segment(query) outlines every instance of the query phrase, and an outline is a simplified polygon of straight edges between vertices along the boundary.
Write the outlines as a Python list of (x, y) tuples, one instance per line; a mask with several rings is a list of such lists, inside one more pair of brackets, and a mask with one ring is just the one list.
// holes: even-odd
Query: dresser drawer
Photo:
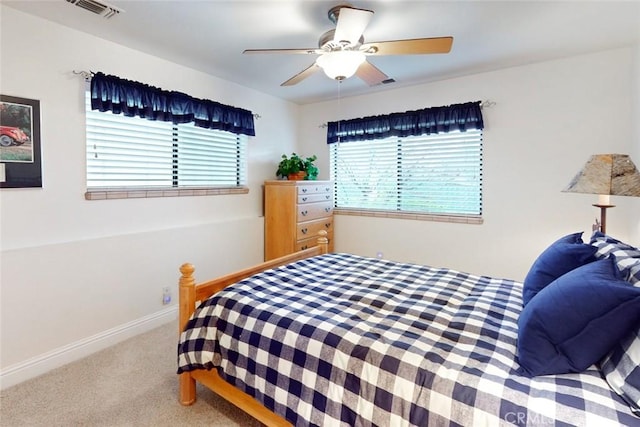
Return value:
[(332, 201), (332, 195), (329, 191), (329, 193), (322, 193), (302, 194), (298, 195), (297, 202), (298, 200), (298, 204), (302, 204), (319, 202), (328, 201)]
[(303, 222), (330, 216), (333, 210), (333, 205), (331, 201), (326, 202), (321, 202), (298, 205), (297, 208), (297, 222)]
[(318, 182), (316, 183), (309, 183), (299, 184), (297, 188), (297, 195), (325, 194), (331, 194), (333, 189), (332, 185), (325, 183)]
[[(295, 246), (295, 251), (298, 251), (314, 247), (318, 245), (317, 241), (317, 237), (313, 237), (306, 239), (297, 241)], [(333, 234), (331, 231), (327, 236), (329, 244), (329, 251), (332, 252), (333, 250), (332, 242), (333, 240)]]
[(331, 234), (333, 227), (333, 217), (328, 217), (322, 219), (313, 221), (298, 223), (297, 226), (297, 240), (301, 240), (313, 237), (317, 238), (319, 230), (324, 230)]

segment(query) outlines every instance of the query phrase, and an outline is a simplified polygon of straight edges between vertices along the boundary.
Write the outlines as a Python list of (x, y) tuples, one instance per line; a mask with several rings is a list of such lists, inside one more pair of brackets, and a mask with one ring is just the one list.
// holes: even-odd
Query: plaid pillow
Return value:
[(640, 287), (640, 249), (622, 242), (598, 231), (596, 231), (591, 238), (590, 244), (598, 248), (594, 256), (598, 259), (602, 259), (614, 256), (619, 269), (624, 278), (635, 286)]
[(640, 330), (637, 330), (632, 333), (627, 335), (601, 362), (601, 369), (610, 387), (628, 403), (631, 409), (635, 414), (640, 416)]

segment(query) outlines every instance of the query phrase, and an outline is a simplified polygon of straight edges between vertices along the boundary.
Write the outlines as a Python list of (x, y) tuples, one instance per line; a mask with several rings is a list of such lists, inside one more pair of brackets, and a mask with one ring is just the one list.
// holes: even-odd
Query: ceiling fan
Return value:
[(392, 80), (383, 72), (368, 61), (367, 56), (447, 53), (452, 49), (453, 37), (422, 38), (365, 43), (363, 33), (374, 13), (373, 11), (355, 8), (349, 5), (338, 5), (328, 10), (328, 18), (336, 27), (322, 34), (318, 43), (319, 48), (285, 49), (246, 49), (243, 54), (267, 53), (286, 54), (315, 54), (319, 55), (314, 63), (299, 73), (282, 83), (281, 86), (291, 86), (296, 84), (318, 71), (322, 69), (328, 77), (338, 80), (343, 80), (355, 75), (372, 87)]

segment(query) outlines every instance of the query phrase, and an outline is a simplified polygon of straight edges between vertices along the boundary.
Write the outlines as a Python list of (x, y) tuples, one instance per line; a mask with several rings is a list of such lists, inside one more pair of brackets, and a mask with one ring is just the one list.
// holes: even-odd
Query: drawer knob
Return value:
[(305, 245), (301, 247), (301, 251), (302, 250), (308, 249), (308, 247), (309, 246)]
[(326, 207), (325, 210), (325, 212), (330, 212), (331, 210), (331, 208), (330, 207)]
[(301, 215), (304, 216), (306, 216), (308, 213), (308, 211), (306, 210), (302, 211), (301, 210)]
[(305, 193), (307, 192), (307, 188), (302, 188), (302, 192)]
[(325, 227), (328, 229), (329, 227), (330, 229), (331, 223), (325, 223)]
[(327, 195), (325, 196), (327, 200), (329, 200), (331, 196), (329, 195)]
[(326, 190), (327, 192), (331, 190), (331, 188), (330, 187), (326, 187)]
[(302, 201), (306, 202), (308, 198), (306, 197), (302, 197)]
[(307, 234), (308, 230), (307, 228), (302, 228), (304, 229), (301, 229), (302, 234)]

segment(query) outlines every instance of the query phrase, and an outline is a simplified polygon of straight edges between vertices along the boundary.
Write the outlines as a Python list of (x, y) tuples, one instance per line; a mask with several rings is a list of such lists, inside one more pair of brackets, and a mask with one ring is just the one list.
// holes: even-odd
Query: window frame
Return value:
[[(342, 207), (338, 206), (339, 201), (338, 194), (339, 185), (336, 175), (336, 167), (334, 155), (334, 148), (333, 144), (329, 144), (330, 165), (331, 167), (330, 177), (334, 182), (334, 213), (338, 215), (375, 217), (382, 218), (393, 218), (467, 224), (483, 224), (484, 200), (484, 129), (474, 129), (471, 131), (479, 133), (478, 140), (479, 172), (478, 181), (479, 213), (445, 213), (403, 210), (397, 209), (391, 209), (359, 207)], [(422, 135), (418, 136), (377, 138), (366, 141), (359, 141), (363, 143), (373, 143), (386, 141), (401, 145), (402, 142), (412, 139), (423, 138), (428, 135)], [(351, 144), (354, 142), (344, 142), (339, 144)], [(397, 200), (401, 199), (402, 195), (398, 194)], [(444, 132), (441, 134), (449, 134), (453, 132)], [(400, 174), (398, 171), (396, 178), (399, 178)], [(437, 134), (433, 134), (429, 136), (437, 136)], [(400, 151), (398, 156), (401, 156)]]

